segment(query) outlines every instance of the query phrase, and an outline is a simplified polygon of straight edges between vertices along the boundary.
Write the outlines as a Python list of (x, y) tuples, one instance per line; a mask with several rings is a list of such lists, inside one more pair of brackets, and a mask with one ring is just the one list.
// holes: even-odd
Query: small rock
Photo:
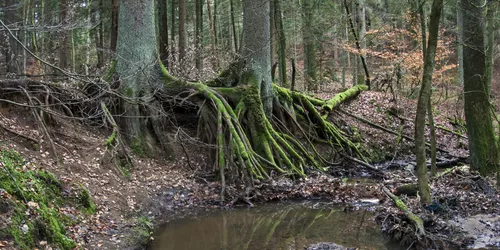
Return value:
[(21, 226), (22, 233), (23, 231), (23, 234), (27, 234), (29, 230), (29, 229), (28, 225), (24, 224)]

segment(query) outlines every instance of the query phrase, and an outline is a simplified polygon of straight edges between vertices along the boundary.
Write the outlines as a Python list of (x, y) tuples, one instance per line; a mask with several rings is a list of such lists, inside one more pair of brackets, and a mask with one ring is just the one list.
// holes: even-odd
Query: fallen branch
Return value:
[(357, 163), (369, 169), (379, 172), (381, 172), (381, 170), (374, 166), (361, 160), (355, 158), (347, 155), (345, 154), (341, 154), (342, 156), (343, 157), (355, 163)]
[(417, 216), (410, 210), (408, 208), (401, 199), (400, 199), (395, 195), (388, 189), (386, 187), (382, 186), (382, 190), (387, 196), (393, 200), (396, 205), (413, 224), (415, 227), (416, 235), (418, 239), (421, 239), (424, 235), (425, 237), (425, 232), (423, 223), (422, 219)]
[(34, 144), (39, 144), (39, 142), (35, 139), (29, 136), (25, 135), (24, 135), (13, 130), (9, 128), (2, 124), (0, 124), (0, 127), (7, 132), (8, 132), (15, 135), (23, 138), (27, 140), (32, 142)]
[[(463, 135), (460, 133), (444, 127), (445, 126), (437, 125), (434, 127), (436, 128), (446, 132), (456, 135), (464, 139), (468, 139), (468, 137)], [(408, 118), (400, 116), (393, 111), (389, 109), (388, 113), (393, 116), (402, 120), (405, 121), (409, 122), (414, 123), (414, 121)], [(426, 126), (429, 126), (429, 124), (430, 123), (426, 122)]]
[[(401, 134), (390, 129), (377, 124), (366, 119), (350, 113), (346, 112), (342, 110), (339, 110), (341, 113), (354, 118), (366, 124), (378, 129), (397, 136), (400, 136), (405, 139), (409, 141), (414, 141), (414, 138)], [(437, 148), (437, 150), (443, 153), (449, 154), (449, 152), (443, 149)], [(428, 143), (426, 143), (426, 146), (432, 146)]]
[(326, 111), (330, 111), (337, 107), (345, 101), (355, 97), (362, 91), (368, 89), (368, 85), (359, 84), (361, 85), (356, 85), (352, 87), (347, 90), (336, 95), (331, 99), (326, 101), (322, 108), (326, 110)]

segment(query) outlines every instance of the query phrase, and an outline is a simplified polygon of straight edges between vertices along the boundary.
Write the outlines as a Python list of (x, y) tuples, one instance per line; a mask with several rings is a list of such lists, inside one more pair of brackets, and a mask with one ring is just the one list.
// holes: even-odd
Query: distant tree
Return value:
[(186, 0), (178, 0), (178, 30), (178, 37), (179, 35), (178, 41), (179, 45), (178, 43), (179, 62), (181, 62), (185, 59), (186, 53), (186, 48), (187, 44), (186, 35), (185, 25), (186, 21)]
[(304, 50), (304, 73), (306, 84), (310, 90), (316, 89), (317, 74), (316, 63), (316, 43), (314, 34), (313, 29), (315, 13), (314, 12), (314, 1), (302, 1), (302, 39)]

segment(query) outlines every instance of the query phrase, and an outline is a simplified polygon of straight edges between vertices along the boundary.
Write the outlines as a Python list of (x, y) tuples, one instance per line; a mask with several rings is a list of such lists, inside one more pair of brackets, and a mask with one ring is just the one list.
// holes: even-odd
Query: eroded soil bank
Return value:
[[(162, 223), (196, 214), (200, 215), (216, 210), (230, 210), (235, 206), (250, 206), (249, 201), (231, 200), (221, 204), (219, 195), (221, 186), (206, 153), (212, 148), (186, 136), (179, 140), (173, 140), (172, 145), (178, 158), (154, 160), (132, 156), (135, 168), (125, 171), (118, 169), (106, 159), (104, 144), (110, 132), (90, 127), (71, 120), (56, 120), (51, 127), (54, 142), (61, 158), (58, 165), (44, 140), (38, 145), (33, 145), (24, 136), (38, 138), (41, 133), (26, 110), (14, 106), (0, 112), (0, 123), (18, 134), (0, 130), (0, 146), (2, 150), (13, 150), (18, 151), (31, 171), (46, 170), (55, 174), (58, 180), (83, 186), (88, 190), (96, 206), (96, 213), (82, 215), (76, 224), (65, 230), (67, 235), (77, 246), (87, 249), (134, 249), (148, 242), (153, 229)], [(494, 243), (498, 236), (498, 220), (488, 219), (493, 214), (499, 214), (499, 193), (494, 188), (492, 180), (480, 178), (477, 174), (463, 167), (447, 171), (441, 176), (431, 179), (436, 204), (432, 204), (426, 209), (420, 208), (418, 196), (399, 196), (417, 215), (423, 217), (431, 239), (423, 245), (416, 244), (423, 241), (415, 238), (413, 228), (392, 203), (380, 190), (381, 184), (392, 190), (404, 184), (417, 183), (412, 169), (411, 142), (394, 135), (382, 132), (354, 118), (335, 111), (331, 117), (343, 125), (345, 130), (358, 137), (359, 142), (368, 145), (371, 159), (391, 163), (383, 165), (383, 171), (374, 171), (347, 161), (331, 167), (328, 173), (311, 173), (307, 179), (291, 179), (284, 176), (275, 176), (273, 180), (256, 182), (250, 203), (258, 206), (270, 201), (301, 199), (320, 199), (337, 204), (344, 204), (345, 211), (355, 210), (355, 203), (365, 200), (379, 201), (377, 212), (379, 225), (387, 233), (405, 244), (422, 247), (426, 244), (464, 246), (484, 240), (479, 234), (495, 236), (488, 238), (488, 245)], [(375, 122), (407, 136), (412, 136), (415, 101), (403, 100), (396, 105), (390, 102), (385, 93), (365, 92), (355, 100), (340, 109)], [(446, 152), (439, 155), (442, 160), (466, 158), (466, 138), (438, 129), (438, 146)], [(450, 130), (457, 131), (461, 130), (448, 119), (453, 112), (445, 107), (436, 117), (436, 123)], [(455, 225), (469, 225), (461, 219), (474, 218), (485, 227), (478, 232), (473, 230), (468, 234), (459, 232), (465, 230)], [(2, 247), (15, 248), (13, 238), (7, 236), (0, 240)], [(42, 240), (34, 243), (41, 249), (49, 246)], [(238, 188), (228, 187), (237, 196)], [(66, 205), (65, 209), (73, 209), (75, 205)], [(396, 111), (399, 117), (392, 115), (389, 111)], [(449, 221), (459, 220), (454, 224)]]

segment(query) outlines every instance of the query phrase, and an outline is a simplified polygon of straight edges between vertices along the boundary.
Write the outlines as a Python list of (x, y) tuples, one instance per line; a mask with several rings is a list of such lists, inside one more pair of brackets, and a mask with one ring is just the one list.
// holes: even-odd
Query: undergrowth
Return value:
[(75, 241), (66, 234), (66, 227), (74, 223), (65, 215), (60, 213), (60, 208), (74, 206), (87, 215), (94, 213), (96, 208), (88, 191), (81, 184), (71, 188), (71, 192), (63, 192), (63, 183), (53, 174), (44, 170), (27, 170), (23, 158), (15, 151), (0, 149), (0, 194), (2, 201), (0, 205), (0, 219), (7, 221), (6, 225), (0, 227), (0, 239), (8, 239), (13, 240), (19, 249), (29, 249), (40, 248), (39, 243), (45, 241), (50, 245), (59, 249), (73, 249), (76, 245)]

